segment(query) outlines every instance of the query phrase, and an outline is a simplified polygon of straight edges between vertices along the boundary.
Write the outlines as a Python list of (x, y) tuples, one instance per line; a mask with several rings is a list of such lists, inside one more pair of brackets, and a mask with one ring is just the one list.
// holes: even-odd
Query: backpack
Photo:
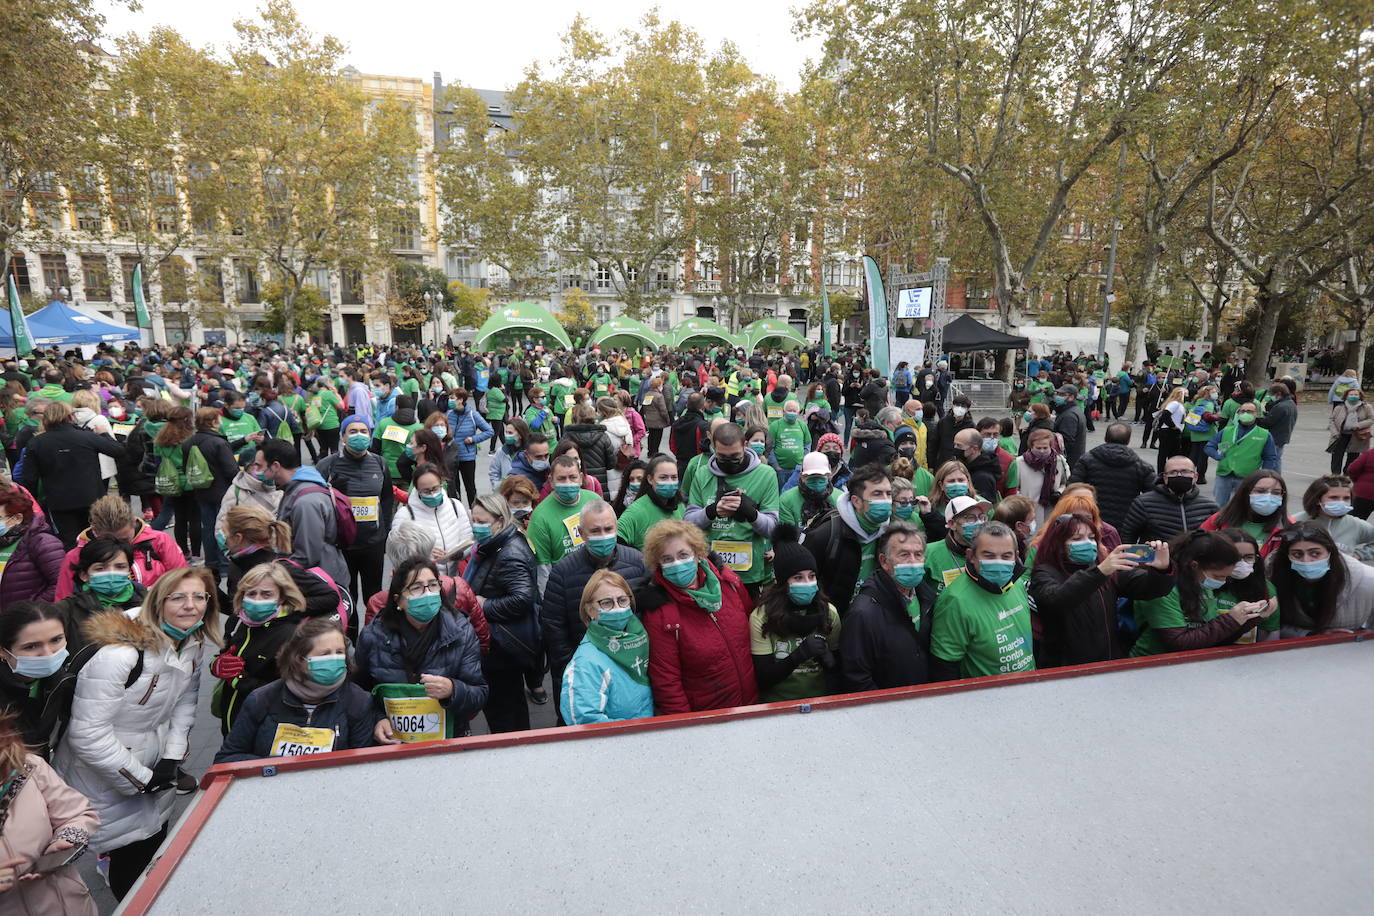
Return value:
[(184, 493), (183, 479), (174, 462), (170, 460), (160, 459), (157, 468), (154, 483), (156, 493), (163, 496), (180, 496)]
[(310, 484), (301, 488), (293, 499), (293, 505), (300, 497), (310, 493), (319, 492), (327, 493), (332, 501), (336, 523), (336, 546), (342, 549), (352, 546), (357, 536), (357, 523), (352, 511), (352, 505), (348, 497), (340, 491), (331, 487)]
[(350, 594), (347, 588), (341, 588), (327, 571), (318, 566), (306, 568), (298, 562), (287, 557), (282, 557), (277, 562), (291, 565), (315, 576), (330, 586), (339, 597), (336, 612), (340, 626), (347, 632), (352, 620), (353, 607)]
[(206, 489), (214, 483), (214, 476), (203, 454), (198, 445), (192, 445), (186, 451), (185, 470), (186, 488), (192, 490), (201, 490)]
[[(47, 700), (47, 705), (56, 703), (57, 718), (56, 735), (49, 747), (54, 750), (60, 743), (69, 725), (78, 673), (102, 646), (96, 645), (86, 645), (72, 659)], [(126, 678), (124, 688), (126, 690), (133, 686), (140, 678), (144, 668), (145, 654), (140, 648), (137, 653), (137, 659)]]
[(315, 430), (319, 428), (323, 421), (323, 416), (321, 407), (316, 403), (313, 402), (307, 406), (305, 413), (305, 423), (308, 429)]
[(11, 479), (15, 481), (21, 481), (23, 478), (27, 448), (27, 446), (20, 451), (19, 457), (14, 466), (11, 473)]

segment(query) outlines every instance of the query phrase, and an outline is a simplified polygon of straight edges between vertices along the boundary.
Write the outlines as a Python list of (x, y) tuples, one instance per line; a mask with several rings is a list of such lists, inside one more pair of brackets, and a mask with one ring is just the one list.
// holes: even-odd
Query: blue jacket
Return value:
[(565, 723), (575, 725), (649, 717), (654, 714), (651, 687), (638, 683), (622, 668), (584, 637), (564, 671), (560, 691), (560, 709)]
[[(478, 412), (470, 401), (461, 415), (454, 410), (449, 410), (447, 416), (448, 425), (457, 454), (457, 460), (461, 462), (475, 461), (477, 456), (477, 445), (493, 437), (492, 427)], [(468, 445), (465, 441), (470, 436), (474, 442)]]
[(513, 472), (513, 462), (517, 453), (503, 443), (491, 457), (489, 465), (489, 478), (493, 491), (498, 491), (503, 480)]
[(374, 427), (384, 419), (393, 416), (396, 410), (396, 401), (399, 390), (398, 386), (393, 388), (389, 396), (385, 398), (375, 397), (375, 407), (373, 421)]
[(359, 633), (355, 654), (361, 683), (368, 685), (387, 683), (418, 683), (418, 674), (428, 674), (448, 677), (453, 682), (453, 693), (441, 703), (461, 724), (485, 706), (490, 691), (483, 675), (478, 639), (465, 615), (446, 609), (436, 617), (440, 630), (419, 670), (409, 676), (402, 655), (401, 635), (391, 629), (385, 611)]
[(541, 489), (548, 480), (549, 473), (547, 469), (543, 471), (536, 471), (528, 463), (525, 452), (521, 450), (512, 460), (510, 466), (510, 473), (526, 477), (533, 483), (537, 491)]
[(326, 728), (335, 731), (333, 751), (366, 747), (373, 744), (373, 730), (381, 715), (377, 713), (367, 692), (348, 680), (308, 713), (303, 702), (290, 691), (284, 681), (276, 680), (254, 691), (248, 698), (239, 712), (214, 761), (220, 763), (257, 759), (269, 756), (278, 725), (284, 723), (305, 727)]

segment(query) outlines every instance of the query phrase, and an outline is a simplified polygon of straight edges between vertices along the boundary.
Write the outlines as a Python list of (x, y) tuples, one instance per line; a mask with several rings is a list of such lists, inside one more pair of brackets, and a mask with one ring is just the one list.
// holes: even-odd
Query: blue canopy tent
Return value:
[[(28, 316), (28, 323), (36, 345), (41, 347), (141, 341), (139, 329), (115, 322), (60, 301), (54, 301)], [(0, 347), (6, 346), (4, 337), (8, 335), (8, 345), (13, 347), (13, 336), (7, 320), (0, 332)]]

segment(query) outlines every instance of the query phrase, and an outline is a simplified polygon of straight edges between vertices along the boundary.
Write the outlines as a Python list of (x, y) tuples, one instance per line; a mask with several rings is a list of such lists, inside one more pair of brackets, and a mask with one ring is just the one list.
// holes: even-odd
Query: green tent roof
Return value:
[(807, 339), (787, 322), (777, 318), (764, 318), (751, 323), (741, 330), (739, 337), (746, 342), (746, 348), (751, 350), (767, 341), (777, 341), (771, 346), (786, 347), (799, 347), (808, 345)]
[(663, 336), (655, 332), (643, 323), (627, 317), (618, 317), (604, 323), (591, 337), (585, 346), (590, 347), (597, 344), (608, 344), (618, 346), (628, 344), (646, 343), (655, 348), (661, 348), (665, 343)]
[(521, 301), (496, 308), (474, 338), (474, 346), (480, 348), (498, 347), (516, 343), (527, 335), (571, 349), (573, 345), (566, 332), (554, 317), (542, 306), (533, 302)]
[(669, 342), (673, 347), (681, 348), (694, 339), (711, 340), (733, 347), (737, 345), (737, 339), (723, 327), (710, 319), (694, 317), (685, 320), (669, 333)]

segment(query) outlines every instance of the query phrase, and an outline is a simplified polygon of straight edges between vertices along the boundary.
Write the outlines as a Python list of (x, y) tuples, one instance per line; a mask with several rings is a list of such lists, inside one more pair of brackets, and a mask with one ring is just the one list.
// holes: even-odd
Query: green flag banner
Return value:
[(822, 281), (821, 297), (822, 305), (822, 314), (821, 337), (823, 348), (823, 355), (828, 359), (831, 355), (831, 344), (830, 340), (831, 328), (831, 317), (828, 293), (825, 285)]
[(14, 339), (14, 345), (17, 356), (25, 356), (32, 352), (34, 348), (33, 338), (24, 313), (12, 272), (8, 279), (8, 303)]
[(133, 295), (136, 314), (136, 324), (138, 328), (143, 329), (151, 328), (151, 323), (148, 313), (143, 293), (143, 279), (141, 263), (135, 265), (132, 281), (133, 285)]
[(871, 367), (877, 370), (882, 376), (887, 377), (891, 371), (889, 351), (888, 307), (880, 270), (872, 257), (864, 256), (863, 261), (866, 283), (867, 304), (869, 311), (870, 341), (872, 358)]

